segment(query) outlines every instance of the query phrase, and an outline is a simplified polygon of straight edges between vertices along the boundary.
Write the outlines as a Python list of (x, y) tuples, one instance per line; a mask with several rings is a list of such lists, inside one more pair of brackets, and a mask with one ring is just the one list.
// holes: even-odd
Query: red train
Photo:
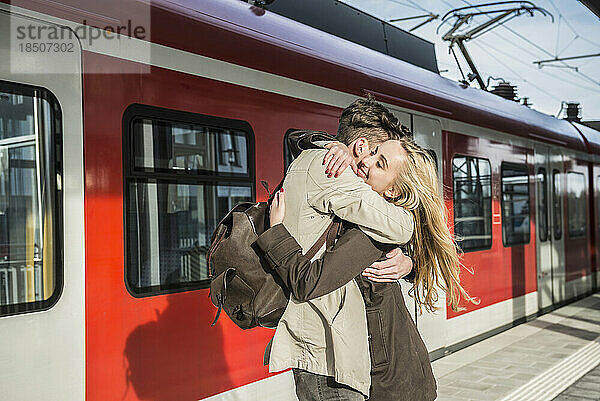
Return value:
[[(284, 172), (284, 136), (290, 129), (320, 129), (335, 133), (340, 111), (357, 97), (372, 93), (414, 131), (417, 142), (436, 153), (451, 221), (465, 251), (464, 262), (475, 274), (462, 273), (463, 284), (482, 303), (455, 314), (440, 299), (440, 313), (413, 316), (434, 359), (593, 291), (598, 287), (600, 133), (590, 128), (554, 118), (489, 93), (478, 90), (236, 0), (104, 1), (6, 1), (0, 2), (0, 212), (0, 385), (3, 400), (196, 400), (200, 399), (285, 400), (294, 397), (290, 374), (269, 375), (262, 363), (263, 349), (274, 332), (266, 329), (240, 330), (226, 318), (209, 328), (215, 312), (210, 302), (204, 254), (212, 231), (221, 216), (238, 201), (267, 198), (256, 181), (278, 182)], [(34, 32), (63, 34), (62, 42), (43, 45), (36, 37), (21, 43), (18, 34), (31, 25)], [(116, 27), (123, 27), (145, 16), (152, 26), (122, 32), (126, 37), (112, 41)], [(92, 33), (106, 36), (104, 41), (92, 42)]]

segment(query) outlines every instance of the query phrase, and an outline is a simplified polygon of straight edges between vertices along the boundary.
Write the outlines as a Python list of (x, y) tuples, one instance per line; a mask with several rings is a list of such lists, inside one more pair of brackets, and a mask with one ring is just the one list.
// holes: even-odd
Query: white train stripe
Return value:
[(264, 379), (203, 399), (203, 401), (298, 401), (294, 389), (294, 380), (291, 370), (283, 373)]
[(447, 322), (447, 346), (453, 345), (485, 333), (492, 329), (511, 323), (518, 319), (533, 315), (538, 312), (538, 306), (537, 291), (516, 298), (510, 299), (448, 319)]

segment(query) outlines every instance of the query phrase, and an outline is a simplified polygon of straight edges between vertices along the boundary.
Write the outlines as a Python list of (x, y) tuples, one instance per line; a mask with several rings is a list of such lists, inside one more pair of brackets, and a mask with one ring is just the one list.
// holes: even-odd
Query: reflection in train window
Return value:
[(586, 218), (585, 180), (585, 176), (581, 173), (569, 172), (567, 174), (567, 189), (568, 231), (569, 237), (585, 236), (587, 223)]
[(46, 90), (0, 82), (0, 316), (45, 309), (53, 305), (58, 297), (62, 283), (62, 265), (59, 258), (61, 254), (57, 236), (60, 209), (57, 179), (61, 165), (56, 161), (55, 152), (61, 151), (54, 142), (60, 126), (60, 109), (54, 97)]
[[(206, 255), (214, 229), (227, 212), (238, 203), (253, 200), (253, 154), (249, 125), (243, 122), (147, 107), (137, 105), (123, 117), (132, 149), (124, 151), (126, 242), (127, 252), (126, 281), (132, 295), (141, 296), (208, 287), (210, 273), (206, 264)], [(128, 161), (129, 153), (135, 156)]]
[[(597, 207), (596, 211), (597, 221), (597, 225), (599, 232), (600, 230), (600, 193), (597, 192), (596, 197)], [(600, 190), (600, 176), (597, 176), (596, 192)]]
[(212, 234), (219, 220), (237, 203), (251, 200), (251, 188), (246, 186), (196, 185), (147, 182), (133, 182), (129, 184), (128, 231), (128, 244), (131, 250), (128, 273), (130, 285), (140, 288), (160, 286), (164, 288), (185, 283), (198, 282), (209, 278), (205, 258)]
[(561, 173), (556, 168), (553, 172), (552, 186), (553, 206), (553, 234), (555, 240), (560, 240), (562, 237), (562, 206)]
[(136, 170), (149, 172), (170, 171), (199, 172), (206, 174), (226, 174), (248, 176), (247, 146), (245, 133), (234, 129), (226, 129), (175, 122), (160, 121), (138, 118), (133, 121), (133, 135)]
[(454, 232), (458, 242), (463, 251), (466, 252), (490, 248), (492, 243), (491, 189), (491, 169), (489, 160), (474, 157), (462, 156), (457, 156), (453, 158), (454, 202)]
[(502, 220), (503, 242), (504, 246), (508, 246), (524, 244), (528, 243), (530, 239), (529, 190), (529, 171), (527, 165), (502, 163), (501, 169), (502, 191)]
[(541, 242), (545, 242), (548, 238), (548, 220), (547, 197), (547, 176), (545, 168), (539, 168), (536, 177), (536, 181), (539, 189), (538, 192), (538, 213), (539, 217), (538, 226), (539, 238)]

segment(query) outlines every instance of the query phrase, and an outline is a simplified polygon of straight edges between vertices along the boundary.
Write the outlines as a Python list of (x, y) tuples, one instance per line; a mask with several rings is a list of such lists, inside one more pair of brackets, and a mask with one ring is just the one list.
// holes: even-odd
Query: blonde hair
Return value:
[(447, 212), (442, 195), (439, 190), (438, 178), (435, 163), (431, 155), (415, 143), (412, 139), (405, 137), (399, 139), (407, 154), (407, 160), (401, 165), (393, 184), (400, 195), (389, 201), (410, 211), (414, 219), (414, 233), (409, 243), (411, 256), (415, 267), (416, 273), (412, 294), (421, 312), (423, 305), (428, 312), (436, 310), (435, 304), (438, 299), (437, 286), (446, 292), (449, 304), (454, 311), (465, 310), (459, 304), (462, 295), (468, 301), (478, 305), (479, 300), (470, 296), (460, 284), (460, 272), (463, 265), (460, 261), (461, 254), (449, 230), (447, 222)]

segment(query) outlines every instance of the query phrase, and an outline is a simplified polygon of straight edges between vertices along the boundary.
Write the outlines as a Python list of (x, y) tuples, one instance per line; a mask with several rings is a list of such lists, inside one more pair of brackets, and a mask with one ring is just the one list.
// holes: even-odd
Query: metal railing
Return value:
[(40, 301), (44, 299), (43, 288), (43, 264), (41, 259), (37, 258), (33, 262), (33, 266), (23, 260), (15, 261), (0, 261), (0, 305), (9, 305), (36, 301)]

